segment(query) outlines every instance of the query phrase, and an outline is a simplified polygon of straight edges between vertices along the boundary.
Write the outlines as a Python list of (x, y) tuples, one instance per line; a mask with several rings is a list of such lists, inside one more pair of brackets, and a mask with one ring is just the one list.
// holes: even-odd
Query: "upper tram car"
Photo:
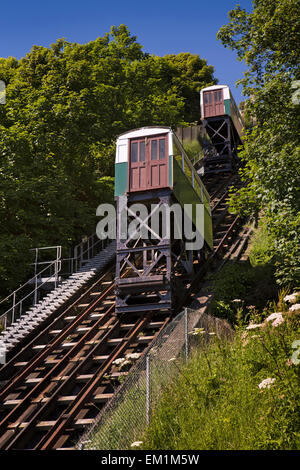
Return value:
[[(145, 127), (124, 133), (117, 138), (115, 169), (115, 197), (117, 205), (117, 220), (121, 221), (121, 213), (125, 211), (128, 222), (134, 221), (138, 225), (143, 225), (151, 236), (148, 240), (142, 240), (129, 234), (123, 235), (117, 229), (116, 294), (116, 313), (156, 310), (171, 310), (180, 293), (184, 294), (184, 284), (200, 266), (200, 262), (213, 247), (212, 221), (209, 194), (185, 152), (175, 133), (168, 127)], [(192, 223), (194, 233), (200, 235), (202, 242), (201, 247), (187, 248), (185, 234), (179, 239), (174, 239), (172, 229), (187, 217)], [(168, 219), (169, 231), (163, 232), (161, 222), (156, 231), (150, 223), (156, 212), (164, 206), (170, 207), (175, 203), (182, 208), (181, 214)], [(145, 217), (134, 213), (133, 204), (143, 204), (149, 208), (149, 215)], [(196, 205), (201, 208), (201, 217), (195, 210)], [(194, 208), (190, 213), (185, 205), (189, 205)], [(131, 274), (125, 275), (126, 268), (130, 268)]]
[(237, 165), (238, 160), (237, 153), (237, 147), (242, 144), (242, 131), (244, 124), (238, 108), (227, 85), (215, 85), (201, 89), (200, 96), (201, 117), (203, 129), (204, 173), (223, 171), (232, 171)]

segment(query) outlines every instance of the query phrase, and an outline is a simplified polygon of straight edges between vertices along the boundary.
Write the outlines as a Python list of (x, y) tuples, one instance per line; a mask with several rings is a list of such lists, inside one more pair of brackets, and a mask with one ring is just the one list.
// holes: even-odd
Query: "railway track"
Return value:
[[(121, 358), (132, 357), (138, 358), (170, 319), (164, 312), (150, 312), (143, 314), (124, 314), (117, 318), (114, 314), (114, 266), (110, 266), (78, 299), (42, 330), (0, 370), (0, 380), (2, 384), (0, 391), (0, 449), (67, 449), (74, 448), (76, 442), (86, 426), (91, 424), (100, 409), (112, 396), (123, 377), (129, 372), (121, 372), (115, 361)], [(241, 185), (236, 175), (230, 175), (207, 176), (204, 182), (211, 196), (214, 232), (215, 237), (213, 254), (200, 272), (190, 285), (189, 294), (184, 300), (185, 305), (210, 264), (216, 262), (230, 249), (238, 226), (239, 218), (228, 213), (227, 198), (230, 185)], [(177, 311), (182, 307), (178, 304)]]

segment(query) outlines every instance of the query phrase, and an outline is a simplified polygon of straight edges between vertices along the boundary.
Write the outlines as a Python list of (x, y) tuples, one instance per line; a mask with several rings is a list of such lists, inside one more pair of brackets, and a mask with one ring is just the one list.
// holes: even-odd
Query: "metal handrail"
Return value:
[[(18, 288), (15, 290), (5, 298), (0, 301), (0, 305), (6, 301), (15, 294), (23, 288), (28, 284), (35, 280), (36, 277), (40, 277), (40, 275), (50, 267), (56, 261), (49, 262), (49, 265), (47, 266), (41, 271), (35, 275)], [(0, 317), (1, 319), (1, 315)]]
[(176, 139), (176, 144), (178, 144), (181, 153), (184, 158), (184, 160), (187, 164), (189, 167), (191, 171), (195, 172), (195, 176), (198, 183), (202, 189), (209, 204), (210, 204), (210, 197), (208, 192), (205, 187), (205, 186), (199, 176), (195, 171), (195, 169), (184, 148), (177, 136), (174, 133), (175, 141)]
[[(13, 323), (15, 319), (15, 311), (19, 305), (19, 319), (22, 315), (22, 308), (24, 301), (28, 298), (33, 294), (34, 294), (34, 307), (37, 303), (37, 293), (38, 289), (39, 289), (51, 279), (53, 278), (53, 275), (51, 275), (45, 280), (37, 285), (38, 277), (41, 277), (37, 274), (33, 279), (35, 278), (35, 288), (20, 300), (12, 305), (7, 311), (0, 315), (0, 319), (4, 318), (5, 316), (5, 321), (4, 330), (6, 330), (7, 324), (7, 318), (9, 313), (12, 312), (12, 318), (11, 323)], [(56, 266), (55, 271), (55, 289), (57, 286), (58, 278), (57, 274), (61, 271)], [(56, 265), (60, 264), (61, 266), (61, 260), (57, 261), (56, 259), (51, 265)]]
[[(54, 277), (54, 290), (60, 281), (58, 275), (61, 271), (62, 267), (62, 262), (69, 262), (69, 271), (64, 275), (71, 275), (81, 267), (83, 263), (87, 262), (96, 254), (95, 247), (102, 243), (99, 252), (106, 247), (109, 239), (101, 239), (97, 237), (97, 234), (92, 234), (74, 247), (74, 256), (69, 258), (57, 259), (51, 262), (43, 269), (10, 294), (7, 297), (0, 301), (0, 305), (12, 298), (12, 306), (2, 314), (0, 316), (0, 320), (4, 319), (4, 330), (6, 330), (7, 326), (8, 317), (11, 312), (11, 323), (13, 323), (15, 319), (15, 314), (18, 309), (19, 311), (19, 319), (22, 315), (22, 309), (25, 301), (31, 296), (33, 296), (33, 306), (37, 305), (38, 301), (38, 290), (47, 283)], [(16, 296), (19, 291), (31, 283), (35, 283), (35, 288), (16, 302)], [(37, 281), (42, 279), (42, 274), (53, 267), (54, 267), (54, 274), (50, 274), (48, 278), (42, 282)], [(58, 248), (56, 246), (54, 247), (43, 247), (38, 249)], [(47, 262), (34, 263), (34, 265), (49, 263)], [(87, 247), (83, 246), (87, 243)], [(36, 248), (31, 250), (37, 250)]]

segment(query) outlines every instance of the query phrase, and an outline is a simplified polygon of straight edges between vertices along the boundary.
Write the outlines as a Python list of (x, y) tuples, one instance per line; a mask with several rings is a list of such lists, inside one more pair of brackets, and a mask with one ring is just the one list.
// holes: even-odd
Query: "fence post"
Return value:
[(147, 354), (146, 359), (146, 424), (149, 425), (150, 419), (150, 358), (149, 354)]
[(186, 363), (188, 363), (188, 359), (189, 351), (188, 352), (189, 346), (188, 328), (188, 314), (186, 306), (184, 310), (185, 312), (185, 316), (184, 314), (185, 320), (185, 345), (186, 359)]

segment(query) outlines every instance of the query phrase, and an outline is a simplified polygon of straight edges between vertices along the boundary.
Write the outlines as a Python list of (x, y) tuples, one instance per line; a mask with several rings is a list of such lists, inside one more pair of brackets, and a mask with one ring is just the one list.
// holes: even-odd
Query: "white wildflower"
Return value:
[(300, 292), (298, 292), (285, 296), (283, 300), (287, 303), (295, 304), (297, 300), (297, 297), (300, 296)]
[(283, 323), (284, 321), (284, 320), (283, 316), (281, 312), (274, 312), (266, 318), (266, 322), (270, 322), (271, 321), (273, 326), (277, 326)]
[(200, 334), (205, 334), (205, 329), (203, 328), (195, 328), (190, 332), (188, 333), (191, 335), (195, 335), (193, 336)]
[(266, 318), (267, 323), (269, 321), (271, 321), (277, 318), (278, 315), (282, 315), (282, 313), (280, 312), (275, 312), (271, 314)]
[(235, 299), (233, 300), (232, 301), (232, 302), (237, 303), (241, 303), (244, 301), (240, 299)]
[(119, 358), (115, 360), (111, 363), (113, 364), (116, 365), (118, 365), (122, 364), (125, 360), (125, 358)]
[(132, 447), (138, 447), (144, 442), (142, 441), (136, 441), (132, 443), (131, 446)]
[(212, 336), (215, 335), (217, 334), (214, 332), (211, 332), (208, 334)]
[(265, 379), (258, 385), (260, 389), (266, 388), (270, 388), (271, 384), (273, 384), (274, 383), (276, 379), (274, 378), (268, 378), (266, 379)]
[(130, 354), (126, 354), (126, 358), (128, 359), (132, 359), (135, 360), (139, 358), (140, 357), (140, 353), (128, 353)]
[(298, 303), (299, 304), (295, 304), (290, 307), (289, 306), (289, 311), (293, 312), (296, 311), (300, 310), (300, 304)]
[(173, 357), (169, 359), (168, 362), (171, 362), (176, 360), (176, 357)]
[(249, 324), (246, 328), (246, 330), (257, 329), (255, 328), (260, 328), (264, 325), (260, 324)]
[(284, 318), (282, 316), (281, 314), (281, 316), (276, 318), (272, 323), (272, 326), (276, 326), (275, 327), (283, 323), (284, 322)]
[(131, 361), (124, 359), (124, 360), (120, 365), (120, 369), (122, 369), (126, 366), (131, 364)]

